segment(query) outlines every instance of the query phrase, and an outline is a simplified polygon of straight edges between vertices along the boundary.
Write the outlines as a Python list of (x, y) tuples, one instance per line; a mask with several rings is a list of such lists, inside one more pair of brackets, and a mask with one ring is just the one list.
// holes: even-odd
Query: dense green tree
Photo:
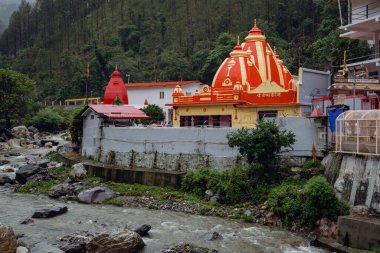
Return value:
[(150, 116), (150, 119), (146, 120), (143, 121), (144, 124), (153, 123), (159, 123), (165, 119), (163, 111), (160, 107), (154, 104), (149, 104), (149, 105), (143, 108), (142, 111), (148, 116)]
[[(234, 47), (238, 35), (243, 39), (256, 19), (272, 46), (276, 46), (281, 57), (292, 73), (296, 73), (300, 62), (305, 67), (327, 70), (341, 62), (343, 51), (347, 50), (349, 58), (367, 54), (368, 50), (366, 43), (360, 43), (339, 38), (337, 30), (340, 25), (338, 4), (328, 0), (299, 0), (235, 1), (225, 0), (183, 1), (163, 0), (157, 1), (143, 0), (137, 1), (115, 0), (72, 0), (68, 1), (38, 0), (33, 6), (23, 0), (11, 19), (8, 27), (0, 37), (0, 52), (7, 61), (0, 61), (0, 65), (22, 72), (37, 82), (38, 98), (51, 100), (85, 96), (85, 72), (87, 64), (90, 64), (91, 74), (89, 82), (89, 92), (96, 96), (101, 96), (112, 72), (117, 65), (123, 74), (129, 73), (131, 82), (158, 81), (189, 79), (198, 79), (210, 84), (217, 69), (222, 61)], [(343, 18), (347, 17), (347, 8), (343, 6)]]
[(238, 147), (241, 155), (246, 156), (249, 163), (252, 164), (261, 164), (268, 168), (273, 168), (276, 164), (279, 153), (285, 149), (291, 148), (295, 141), (295, 134), (286, 130), (282, 130), (272, 121), (262, 119), (257, 122), (256, 128), (242, 128), (227, 135), (229, 147)]
[(35, 82), (27, 77), (26, 75), (10, 70), (0, 69), (0, 99), (1, 103), (0, 110), (0, 120), (4, 121), (7, 128), (11, 127), (12, 120), (17, 122), (26, 115), (28, 114), (32, 106), (35, 93)]

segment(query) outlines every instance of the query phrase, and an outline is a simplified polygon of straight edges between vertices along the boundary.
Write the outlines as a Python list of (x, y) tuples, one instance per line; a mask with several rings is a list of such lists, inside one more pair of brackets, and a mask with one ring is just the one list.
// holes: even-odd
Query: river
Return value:
[[(31, 247), (41, 241), (51, 245), (56, 243), (57, 238), (69, 233), (88, 231), (90, 233), (109, 233), (122, 231), (126, 227), (132, 229), (144, 224), (148, 224), (152, 226), (149, 237), (143, 237), (146, 246), (142, 252), (147, 253), (157, 253), (164, 249), (180, 243), (191, 243), (199, 246), (216, 249), (223, 253), (282, 252), (290, 253), (307, 252), (328, 252), (323, 250), (308, 246), (308, 241), (305, 237), (288, 231), (235, 220), (231, 220), (215, 217), (193, 215), (170, 211), (126, 208), (107, 205), (87, 205), (74, 202), (65, 203), (42, 196), (15, 194), (4, 187), (0, 187), (0, 223), (11, 225), (17, 234), (24, 234), (19, 240)], [(69, 211), (63, 215), (48, 219), (36, 219), (33, 223), (26, 225), (19, 224), (21, 221), (31, 217), (35, 210), (62, 204), (67, 205)], [(0, 157), (10, 160), (12, 165), (21, 165), (25, 163), (27, 157), (39, 157), (50, 150), (44, 149), (29, 150), (17, 149), (9, 152), (19, 152), (22, 156), (14, 157)], [(208, 231), (216, 231), (223, 236), (223, 240), (211, 241), (204, 241), (199, 237)], [(29, 253), (41, 253), (33, 250)]]

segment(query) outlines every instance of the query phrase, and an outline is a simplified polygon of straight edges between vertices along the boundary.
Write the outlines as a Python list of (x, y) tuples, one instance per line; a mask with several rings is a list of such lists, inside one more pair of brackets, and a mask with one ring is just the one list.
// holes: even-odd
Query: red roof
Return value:
[(138, 83), (126, 83), (125, 86), (126, 88), (147, 87), (154, 87), (171, 86), (182, 85), (199, 84), (203, 84), (202, 82), (198, 81), (173, 81), (169, 82), (156, 82)]
[(132, 106), (124, 105), (114, 105), (94, 104), (90, 104), (89, 107), (97, 113), (106, 116), (107, 118), (114, 119), (144, 119), (151, 118), (148, 116), (142, 111)]
[(324, 117), (323, 113), (316, 107), (314, 107), (314, 109), (310, 115), (308, 116), (305, 117), (312, 118)]

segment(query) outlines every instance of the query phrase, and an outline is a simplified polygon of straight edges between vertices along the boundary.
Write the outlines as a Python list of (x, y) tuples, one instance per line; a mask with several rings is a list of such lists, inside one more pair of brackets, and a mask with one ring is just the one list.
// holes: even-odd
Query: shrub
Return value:
[(188, 172), (182, 179), (181, 184), (181, 189), (186, 192), (191, 193), (193, 193), (199, 196), (203, 196), (206, 190), (209, 189), (213, 190), (215, 192), (217, 191), (218, 185), (220, 181), (221, 176), (221, 172), (216, 170), (206, 169), (198, 169), (200, 170), (196, 170)]
[(65, 128), (67, 125), (64, 118), (56, 112), (48, 108), (46, 108), (37, 112), (37, 114), (32, 118), (30, 123), (41, 131), (59, 131)]
[(307, 159), (303, 165), (302, 170), (306, 171), (307, 170), (314, 168), (320, 168), (321, 166), (321, 162), (319, 160), (315, 160), (315, 161), (311, 159)]
[(327, 182), (325, 178), (321, 176), (317, 176), (308, 180), (302, 188), (301, 186), (289, 183), (284, 183), (272, 189), (269, 195), (268, 203), (269, 209), (282, 217), (288, 224), (294, 221), (302, 225), (313, 225), (319, 219), (326, 217), (332, 220), (336, 220), (338, 216), (347, 214), (349, 209), (347, 204), (336, 197), (334, 190), (331, 185)]
[(343, 215), (347, 214), (349, 209), (347, 204), (339, 200), (336, 196), (333, 187), (329, 184), (325, 178), (321, 176), (317, 176), (312, 178), (308, 180), (304, 187), (305, 195), (305, 199), (303, 207), (302, 220), (300, 221), (304, 224), (314, 224), (317, 220), (321, 218), (326, 217), (332, 220), (336, 220), (339, 215)]
[(249, 200), (253, 194), (253, 190), (251, 182), (248, 178), (248, 173), (247, 169), (239, 168), (234, 168), (223, 171), (220, 184), (218, 186), (218, 190), (220, 195), (219, 202), (227, 204), (235, 204)]
[(301, 196), (300, 192), (301, 188), (293, 184), (284, 183), (272, 189), (269, 195), (268, 200), (268, 205), (269, 209), (284, 218), (286, 224), (288, 224), (298, 219), (302, 212), (302, 205), (303, 205)]

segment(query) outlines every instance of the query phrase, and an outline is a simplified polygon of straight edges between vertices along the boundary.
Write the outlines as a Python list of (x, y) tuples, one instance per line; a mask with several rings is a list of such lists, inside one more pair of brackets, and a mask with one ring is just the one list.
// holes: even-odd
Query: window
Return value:
[(91, 119), (93, 120), (94, 119), (94, 115), (91, 115)]
[(164, 92), (162, 90), (160, 93), (160, 99), (164, 99)]
[(187, 90), (186, 95), (187, 96), (191, 96), (191, 92), (188, 92)]
[(277, 117), (278, 112), (276, 111), (258, 111), (258, 117), (259, 119), (266, 118), (272, 118)]

